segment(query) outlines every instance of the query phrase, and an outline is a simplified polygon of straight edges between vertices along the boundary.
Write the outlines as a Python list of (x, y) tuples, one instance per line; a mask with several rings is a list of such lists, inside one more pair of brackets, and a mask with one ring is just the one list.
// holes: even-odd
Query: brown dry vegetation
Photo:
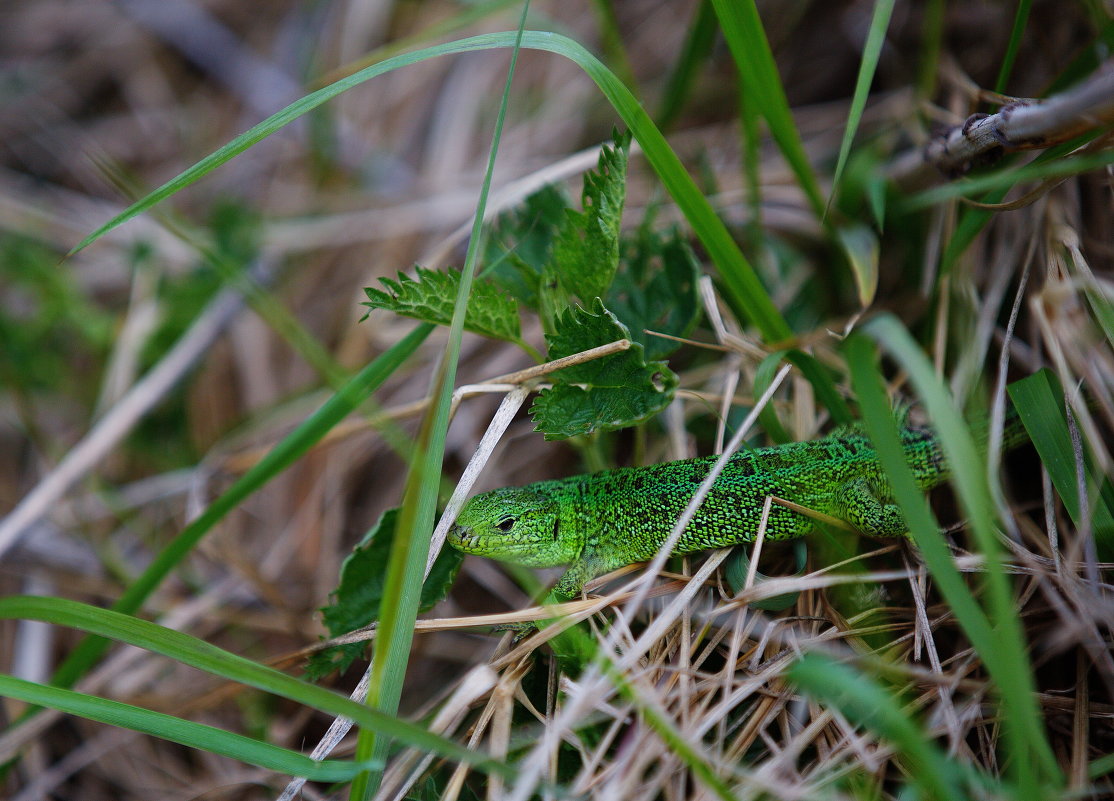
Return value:
[[(125, 206), (353, 61), (463, 13), (452, 1), (295, 3), (15, 0), (0, 5), (0, 316), (0, 512), (9, 513), (115, 410), (123, 428), (0, 556), (0, 595), (54, 595), (107, 607), (173, 535), (329, 395), (328, 363), (353, 371), (400, 339), (414, 323), (379, 311), (360, 324), (362, 288), (413, 265), (459, 265), (509, 58), (502, 50), (433, 60), (377, 78), (261, 143), (168, 202), (60, 263), (66, 251)], [(858, 573), (829, 572), (816, 552), (805, 575), (731, 598), (715, 578), (690, 602), (663, 615), (658, 605), (614, 626), (616, 658), (645, 705), (664, 714), (742, 798), (809, 798), (891, 798), (908, 767), (889, 744), (789, 688), (782, 674), (800, 651), (883, 654), (910, 712), (954, 759), (1001, 774), (1001, 731), (986, 671), (910, 547), (865, 542)], [(954, 200), (906, 217), (882, 239), (876, 310), (892, 310), (915, 332), (958, 396), (993, 389), (1009, 309), (1020, 296), (1008, 376), (1016, 379), (1048, 364), (1108, 403), (1114, 360), (1094, 313), (1094, 296), (1110, 301), (1114, 240), (1107, 167), (1066, 181), (1025, 207), (1000, 212), (941, 278), (936, 261), (954, 231)], [(557, 680), (544, 649), (467, 629), (468, 616), (526, 608), (531, 600), (494, 562), (469, 558), (451, 595), (428, 616), (443, 621), (416, 637), (401, 707), (405, 716), (441, 712), (445, 735), (520, 760), (527, 792), (532, 771), (594, 798), (709, 798), (709, 788), (652, 725), (598, 676)], [(324, 633), (316, 610), (329, 600), (344, 555), (384, 509), (398, 504), (407, 468), (368, 416), (355, 416), (227, 517), (143, 608), (142, 614), (257, 661), (299, 670), (285, 655), (314, 645)], [(1029, 649), (1046, 732), (1067, 786), (1090, 798), (1111, 790), (1108, 777), (1088, 778), (1088, 763), (1114, 750), (1114, 589), (1086, 540), (1057, 506), (1030, 450), (1008, 458), (1012, 587)], [(0, 701), (0, 757), (20, 756), (0, 780), (0, 795), (14, 799), (275, 798), (286, 777), (165, 741), (48, 711), (17, 727), (23, 704)], [(993, 86), (1013, 21), (1012, 3), (947, 2), (939, 66), (925, 78), (925, 3), (897, 4), (859, 139), (872, 142), (878, 171), (925, 141), (933, 125), (955, 125), (981, 107), (972, 89)], [(574, 64), (542, 52), (521, 54), (495, 178), (495, 204), (509, 208), (529, 189), (500, 195), (500, 187), (579, 178), (618, 119)], [(765, 2), (759, 7), (810, 161), (831, 176), (873, 4)], [(796, 310), (795, 330), (823, 356), (836, 361), (837, 332), (858, 309), (842, 265), (826, 264), (824, 233), (768, 140), (760, 152), (763, 239), (745, 246), (780, 307)], [(82, 690), (309, 751), (330, 722), (324, 716), (138, 650), (116, 647), (76, 685)], [(734, 64), (719, 42), (666, 135), (740, 237), (752, 220), (741, 157)], [(632, 76), (646, 108), (656, 109), (695, 8), (693, 2), (614, 2), (623, 58), (600, 45), (598, 4), (537, 1), (530, 27), (563, 31)], [(740, 402), (749, 404), (756, 349), (712, 361), (692, 347), (676, 357), (684, 397), (651, 435), (613, 439), (614, 459), (628, 464), (636, 446), (646, 462), (710, 453), (727, 373), (738, 375)], [(1036, 2), (1007, 91), (1038, 97), (1111, 19), (1100, 3)], [(584, 468), (573, 448), (543, 441), (520, 413), (482, 475), (480, 489), (569, 474)], [(0, 620), (0, 671), (44, 683), (80, 637), (67, 628)], [(438, 331), (375, 397), (408, 436), (413, 433), (444, 338)], [(200, 249), (249, 230), (258, 240), (255, 274), (269, 295), (250, 304), (218, 281)], [(446, 477), (460, 475), (496, 404), (483, 396), (463, 401), (447, 434)], [(479, 382), (529, 365), (523, 352), (466, 334), (457, 384)], [(794, 437), (815, 437), (826, 425), (803, 378), (791, 377), (777, 404)], [(636, 226), (648, 204), (661, 203), (660, 221), (680, 220), (644, 163), (633, 157), (625, 224)], [(179, 338), (199, 349), (162, 388), (136, 385)], [(748, 612), (743, 602), (793, 589), (802, 595), (785, 613)], [(452, 35), (512, 29), (520, 10), (512, 6)], [(288, 315), (325, 356), (315, 365), (277, 322)], [(956, 554), (964, 572), (981, 571), (961, 529)], [(463, 772), (464, 794), (510, 792)], [(141, 416), (120, 411), (138, 387), (153, 408)], [(775, 549), (763, 572), (793, 572), (786, 554)], [(935, 499), (943, 521), (960, 517), (946, 492)], [(686, 580), (659, 583), (667, 605)], [(526, 338), (541, 347), (540, 328), (527, 322)], [(324, 797), (327, 785), (307, 785), (306, 798)], [(333, 684), (349, 692), (358, 669)]]

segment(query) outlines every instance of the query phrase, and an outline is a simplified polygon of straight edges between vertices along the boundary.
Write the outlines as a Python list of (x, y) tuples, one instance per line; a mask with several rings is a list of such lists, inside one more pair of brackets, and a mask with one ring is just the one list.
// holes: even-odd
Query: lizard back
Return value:
[[(881, 472), (875, 452), (865, 436), (850, 432), (817, 440), (738, 452), (731, 457), (672, 553), (676, 555), (752, 541), (758, 534), (764, 500), (769, 494), (843, 520), (841, 490), (854, 482), (866, 482), (867, 488), (884, 494), (887, 488), (877, 486)], [(585, 556), (602, 555), (609, 566), (652, 558), (719, 457), (712, 456), (642, 467), (622, 468), (553, 482), (546, 490), (558, 495), (567, 522), (584, 532)], [(944, 462), (934, 437), (928, 429), (908, 428), (902, 431), (906, 455), (919, 483), (924, 489), (938, 484), (947, 476)], [(815, 526), (814, 520), (775, 503), (767, 521), (766, 538), (780, 540), (803, 536)]]

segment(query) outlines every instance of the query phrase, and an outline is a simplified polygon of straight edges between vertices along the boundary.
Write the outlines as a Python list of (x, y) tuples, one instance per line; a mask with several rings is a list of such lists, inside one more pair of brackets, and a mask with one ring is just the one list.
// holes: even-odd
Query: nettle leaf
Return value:
[(487, 240), (485, 263), (491, 267), (484, 274), (524, 305), (535, 310), (539, 308), (539, 294), (543, 271), (550, 258), (554, 242), (566, 218), (564, 213), (571, 207), (568, 195), (560, 185), (550, 184), (526, 198), (522, 205), (499, 216)]
[[(384, 277), (380, 279), (386, 291), (370, 287), (364, 288), (369, 301), (362, 304), (373, 309), (384, 309), (423, 321), (446, 326), (450, 324), (461, 275), (459, 271), (437, 271), (416, 267), (417, 281), (400, 272), (398, 282)], [(463, 327), (474, 333), (519, 344), (521, 340), (520, 321), (515, 300), (492, 282), (484, 280), (474, 280)]]
[[(340, 586), (333, 592), (334, 604), (322, 608), (323, 620), (331, 636), (335, 637), (369, 625), (378, 619), (386, 577), (386, 568), (397, 525), (398, 507), (386, 511), (342, 564)], [(450, 547), (442, 550), (422, 588), (420, 599), (420, 611), (427, 611), (447, 595), (464, 556)], [(363, 653), (366, 643), (361, 642), (331, 648), (312, 654), (307, 666), (307, 674), (311, 680), (316, 680), (336, 670), (343, 672)]]
[(644, 225), (635, 237), (624, 242), (624, 256), (607, 295), (607, 308), (629, 327), (633, 338), (644, 346), (646, 360), (662, 359), (677, 349), (681, 343), (644, 333), (648, 330), (677, 337), (686, 337), (691, 333), (700, 317), (701, 309), (697, 293), (697, 283), (700, 273), (699, 263), (679, 231), (657, 232)]
[(629, 133), (623, 135), (615, 134), (615, 147), (604, 146), (601, 150), (596, 170), (585, 173), (582, 197), (583, 211), (568, 209), (553, 249), (552, 257), (546, 272), (556, 277), (565, 292), (587, 302), (606, 295), (618, 265), (621, 216), (625, 200), (626, 175), (630, 137)]
[[(530, 410), (537, 428), (550, 440), (624, 428), (643, 422), (669, 404), (679, 380), (663, 361), (646, 362), (642, 346), (635, 341), (627, 351), (566, 368), (552, 374), (553, 386), (539, 394)], [(556, 318), (556, 334), (547, 337), (550, 359), (561, 358), (631, 336), (629, 331), (596, 297), (590, 311), (574, 306)]]

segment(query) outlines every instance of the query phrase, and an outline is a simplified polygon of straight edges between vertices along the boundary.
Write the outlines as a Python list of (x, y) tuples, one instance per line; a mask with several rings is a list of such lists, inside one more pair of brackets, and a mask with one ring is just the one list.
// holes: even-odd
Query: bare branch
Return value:
[(995, 115), (976, 114), (934, 138), (921, 150), (910, 152), (897, 159), (890, 171), (894, 181), (907, 189), (931, 183), (935, 173), (954, 178), (977, 166), (995, 161), (1007, 152), (1046, 148), (1066, 141), (1086, 131), (1100, 128), (1114, 123), (1114, 60), (1108, 60), (1087, 80), (1065, 92), (1046, 99), (1018, 99), (1006, 104)]

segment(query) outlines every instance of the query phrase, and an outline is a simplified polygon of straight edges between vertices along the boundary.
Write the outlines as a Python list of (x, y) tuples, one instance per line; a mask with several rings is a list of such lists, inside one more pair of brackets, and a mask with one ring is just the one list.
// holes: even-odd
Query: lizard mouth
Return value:
[[(506, 542), (499, 538), (476, 531), (469, 527), (455, 525), (450, 528), (446, 538), (451, 546), (464, 553), (490, 557), (506, 561), (520, 562), (522, 552), (528, 552), (532, 549), (528, 543)], [(493, 543), (499, 545), (497, 549), (492, 547)]]

